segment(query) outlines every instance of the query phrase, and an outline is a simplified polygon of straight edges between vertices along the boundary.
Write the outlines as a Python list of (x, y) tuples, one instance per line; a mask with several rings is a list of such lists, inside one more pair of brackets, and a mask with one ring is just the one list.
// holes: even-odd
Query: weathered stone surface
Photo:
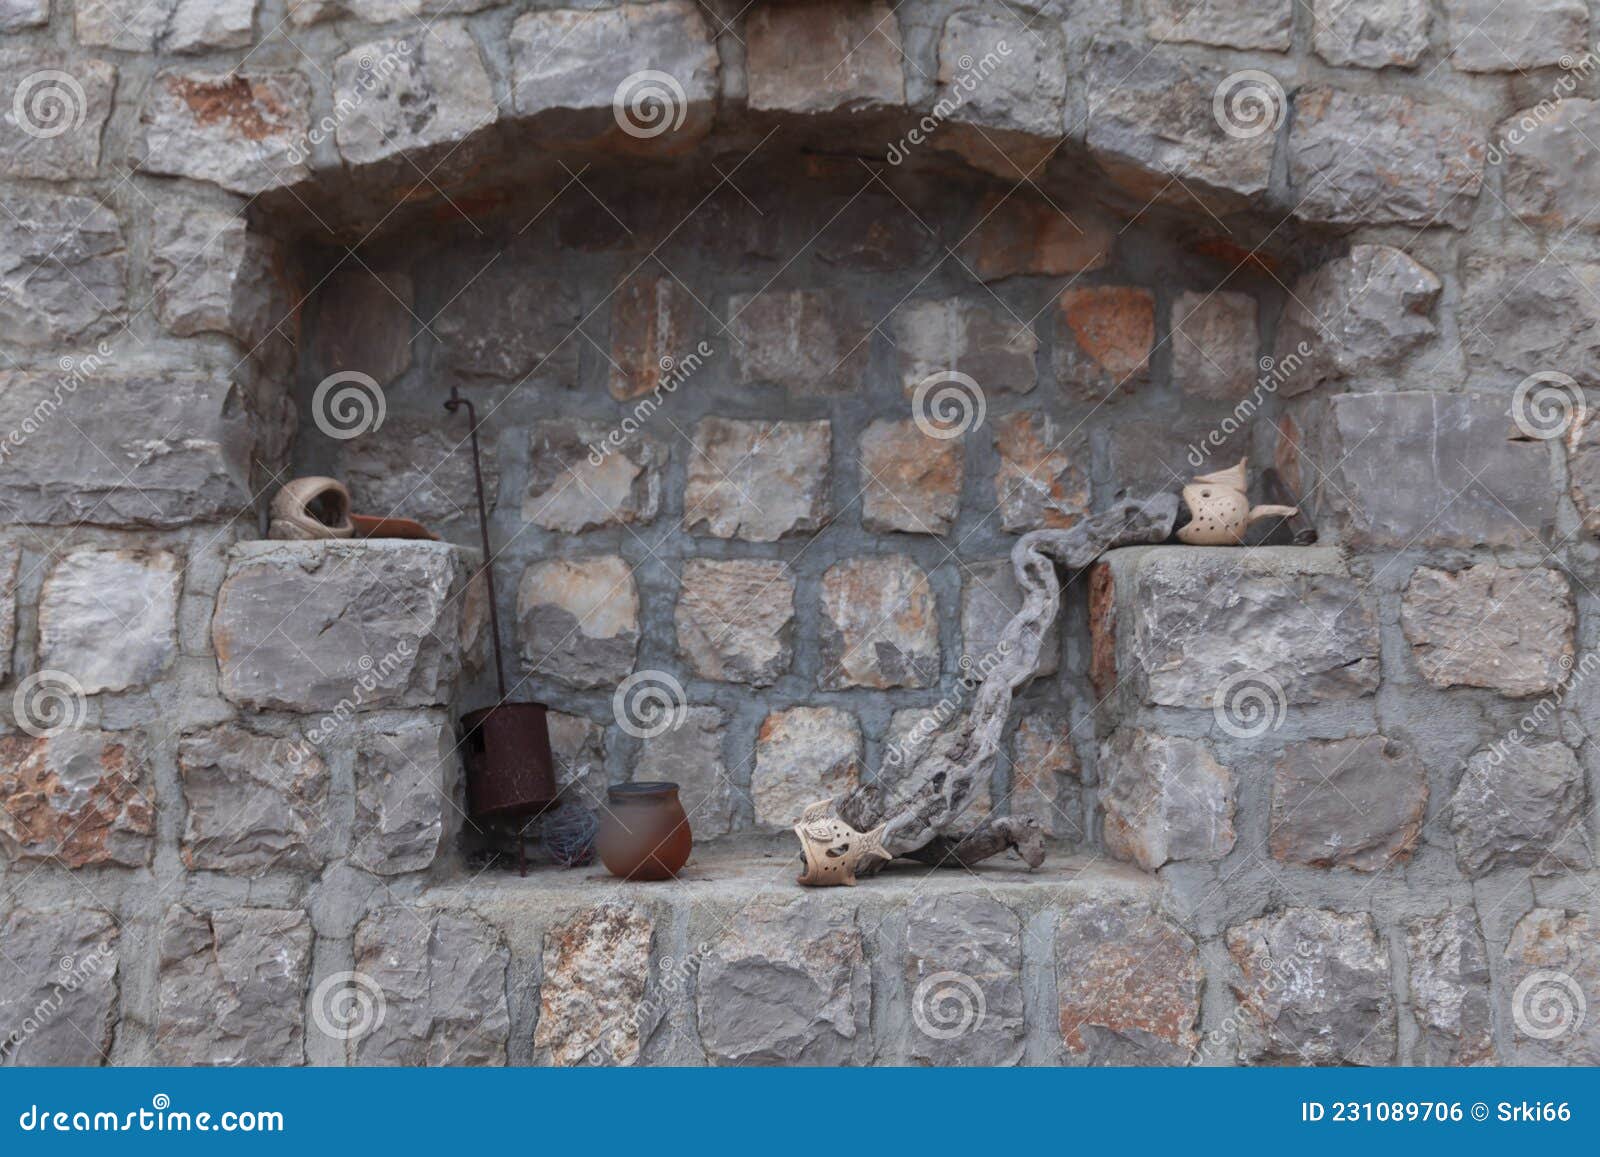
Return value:
[(634, 771), (634, 781), (668, 781), (680, 784), (679, 797), (697, 841), (728, 833), (732, 826), (732, 785), (722, 751), (727, 718), (720, 708), (697, 706), (682, 709), (673, 728), (646, 739)]
[(232, 192), (253, 195), (302, 181), (309, 176), (307, 134), (310, 118), (310, 87), (305, 77), (297, 72), (164, 72), (153, 79), (140, 115), (141, 133), (134, 152), (134, 165), (143, 172), (211, 181)]
[(1504, 148), (1503, 198), (1508, 208), (1528, 224), (1559, 230), (1574, 228), (1590, 232), (1600, 228), (1589, 212), (1600, 189), (1600, 152), (1592, 142), (1600, 126), (1600, 101), (1578, 97), (1520, 111), (1497, 126), (1495, 140), (1513, 147)]
[(388, 876), (426, 869), (435, 861), (440, 849), (446, 811), (456, 779), (457, 756), (454, 730), (435, 722), (417, 719), (385, 730), (363, 733), (355, 742), (354, 772), (356, 803), (351, 852), (351, 862), (377, 874)]
[(691, 344), (700, 319), (701, 306), (677, 279), (638, 272), (626, 279), (612, 296), (608, 388), (614, 399), (627, 400), (675, 389), (686, 374), (692, 374), (711, 346)]
[(759, 6), (751, 12), (744, 28), (749, 108), (804, 113), (903, 105), (906, 97), (898, 22), (887, 0), (807, 0), (801, 3)]
[(1069, 275), (1091, 271), (1108, 264), (1115, 239), (1114, 229), (1106, 220), (1091, 212), (1060, 206), (1025, 189), (989, 193), (981, 203), (957, 250), (960, 261), (984, 282), (1022, 275)]
[(221, 671), (220, 692), (240, 707), (326, 713), (347, 700), (354, 711), (450, 703), (459, 668), (460, 592), (465, 578), (458, 550), (444, 543), (373, 539), (360, 541), (238, 543), (232, 550), (212, 623), (212, 636)]
[(1342, 545), (1355, 549), (1497, 546), (1522, 546), (1537, 542), (1554, 522), (1556, 493), (1549, 483), (1548, 446), (1521, 437), (1503, 395), (1418, 392), (1341, 395), (1315, 401), (1294, 417), (1307, 434), (1299, 443), (1301, 477), (1308, 480), (1307, 493), (1325, 532), (1331, 530)]
[(769, 713), (758, 732), (751, 786), (757, 825), (773, 830), (786, 830), (793, 826), (805, 806), (824, 798), (841, 798), (857, 788), (861, 777), (863, 744), (859, 724), (853, 713), (832, 707), (799, 707)]
[(1093, 495), (1095, 510), (1105, 510), (1124, 500), (1139, 500), (1156, 493), (1176, 494), (1199, 472), (1228, 468), (1251, 450), (1253, 430), (1262, 419), (1233, 422), (1202, 418), (1199, 406), (1164, 406), (1161, 416), (1143, 419), (1120, 415), (1097, 422), (1091, 440), (1098, 444), (1095, 451), (1104, 453), (1107, 464), (1105, 474), (1096, 472)]
[(212, 332), (231, 336), (250, 351), (277, 326), (285, 322), (293, 332), (293, 309), (278, 248), (252, 230), (241, 215), (174, 205), (156, 206), (150, 261), (157, 317), (170, 332), (183, 336)]
[(1152, 49), (1149, 44), (1100, 39), (1090, 47), (1087, 64), (1089, 112), (1086, 139), (1090, 151), (1116, 182), (1138, 195), (1187, 202), (1192, 210), (1195, 199), (1232, 201), (1261, 196), (1268, 186), (1276, 129), (1287, 111), (1283, 94), (1258, 84), (1251, 91), (1261, 99), (1243, 108), (1239, 123), (1225, 122), (1235, 130), (1230, 134), (1213, 111), (1215, 94), (1230, 74), (1226, 68), (1201, 66), (1171, 50)]
[(669, 453), (660, 441), (636, 433), (617, 442), (607, 438), (614, 428), (599, 422), (558, 419), (534, 423), (530, 437), (529, 483), (523, 502), (523, 519), (550, 530), (573, 533), (608, 525), (644, 524), (653, 521), (660, 508), (663, 470)]
[(1083, 434), (1043, 413), (1023, 412), (1004, 415), (994, 420), (994, 445), (999, 461), (994, 487), (1003, 530), (1011, 534), (1040, 529), (1069, 529), (1089, 511), (1088, 444)]
[(925, 1065), (1013, 1066), (1021, 1060), (1024, 1042), (1024, 1000), (1022, 982), (1022, 926), (1016, 913), (988, 896), (973, 893), (918, 897), (907, 911), (905, 970), (911, 1006), (910, 1055)]
[[(890, 272), (918, 265), (937, 251), (937, 230), (898, 194), (869, 189), (841, 205), (821, 197), (809, 211), (817, 216), (806, 227), (817, 231), (812, 245), (818, 259), (826, 265), (847, 273)], [(848, 303), (838, 303), (833, 327), (853, 337), (859, 332), (862, 319), (851, 315)], [(858, 371), (866, 367), (852, 355), (846, 364)]]
[(1238, 1055), (1242, 1062), (1305, 1065), (1377, 1065), (1394, 1063), (1397, 1042), (1389, 953), (1368, 913), (1293, 908), (1247, 921), (1227, 930), (1226, 945), (1241, 975), (1231, 984), (1239, 1005)]
[(1412, 1009), (1419, 1031), (1411, 1062), (1428, 1065), (1477, 1065), (1493, 1060), (1492, 1019), (1486, 949), (1471, 909), (1450, 909), (1436, 916), (1414, 919), (1406, 925)]
[(0, 31), (16, 31), (28, 28), (43, 26), (48, 21), (50, 0), (0, 0)]
[(596, 810), (605, 802), (608, 782), (605, 764), (604, 742), (605, 730), (590, 719), (552, 710), (547, 716), (547, 724), (552, 750), (558, 788), (565, 801)]
[(1447, 17), (1452, 64), (1459, 70), (1469, 72), (1516, 72), (1550, 65), (1584, 54), (1588, 27), (1588, 8), (1581, 0), (1524, 0), (1512, 9), (1489, 0), (1444, 0), (1443, 4)]
[(383, 386), (403, 374), (413, 361), (411, 347), (415, 300), (414, 282), (408, 274), (386, 271), (378, 274), (362, 269), (341, 269), (322, 283), (317, 293), (316, 328), (309, 356), (319, 376), (351, 370), (367, 374)]
[[(110, 1053), (117, 1012), (119, 955), (119, 928), (110, 914), (93, 908), (77, 907), (60, 911), (13, 910), (0, 926), (0, 940), (6, 947), (0, 958), (0, 1063), (6, 1066), (96, 1066), (104, 1063)], [(47, 1017), (39, 1011), (58, 1001)]]
[(769, 289), (758, 294), (734, 294), (729, 301), (729, 329), (739, 375), (748, 385), (768, 381), (801, 395), (848, 393), (861, 389), (870, 354), (871, 318), (858, 309), (850, 309), (836, 292)]
[(1569, 492), (1582, 522), (1583, 528), (1589, 535), (1600, 535), (1600, 413), (1587, 408), (1582, 420), (1574, 422), (1566, 435)]
[(1062, 293), (1056, 304), (1055, 370), (1060, 385), (1071, 394), (1093, 401), (1116, 395), (1126, 396), (1148, 380), (1149, 360), (1155, 341), (1154, 297), (1148, 289), (1116, 286), (1072, 287)]
[[(885, 812), (889, 815), (912, 806), (922, 781), (912, 772), (923, 758), (950, 758), (954, 753), (964, 716), (961, 712), (962, 696), (970, 695), (976, 685), (963, 685), (934, 704), (893, 711), (885, 737), (884, 751), (877, 774), (885, 799)], [(986, 775), (973, 784), (969, 798), (961, 811), (962, 818), (974, 827), (994, 813), (993, 778)]]
[(440, 146), (455, 146), (499, 119), (491, 83), (471, 33), (463, 23), (440, 22), (429, 25), (422, 36), (388, 37), (354, 47), (334, 61), (333, 75), (336, 103), (355, 110), (338, 124), (334, 135), (341, 155), (351, 164), (365, 164)]
[(118, 219), (110, 209), (84, 197), (36, 194), (7, 190), (6, 211), (0, 218), (0, 342), (22, 346), (70, 347), (110, 332), (118, 323), (127, 305), (126, 262), (123, 234)]
[(1443, 286), (1438, 277), (1400, 250), (1386, 246), (1357, 244), (1344, 255), (1325, 264), (1295, 282), (1286, 301), (1275, 341), (1275, 356), (1284, 376), (1278, 390), (1284, 397), (1300, 394), (1323, 382), (1382, 375), (1435, 336), (1437, 329), (1430, 316)]
[[(1008, 558), (962, 565), (962, 602), (961, 607), (962, 669), (977, 680), (1005, 655), (999, 650), (1004, 628), (1022, 607), (1022, 597), (1011, 562)], [(1058, 670), (1060, 650), (1060, 632), (1051, 629), (1042, 640), (1036, 672), (1041, 677), (1054, 674)]]
[(1584, 772), (1570, 748), (1560, 741), (1535, 745), (1502, 740), (1471, 755), (1449, 806), (1458, 864), (1466, 875), (1476, 878), (1502, 867), (1528, 868), (1532, 875), (1557, 875), (1594, 866), (1586, 826), (1588, 813)]
[(0, 544), (0, 682), (10, 677), (12, 666), (12, 655), (16, 641), (17, 619), (17, 586), (22, 552), (15, 546)]
[(309, 743), (254, 734), (231, 724), (183, 738), (177, 757), (186, 811), (181, 851), (186, 866), (192, 870), (213, 870), (235, 875), (258, 876), (275, 869), (314, 871), (324, 866), (332, 846), (328, 800), (330, 776), (328, 767)]
[(509, 1026), (506, 980), (509, 954), (497, 930), (469, 911), (446, 911), (408, 906), (383, 907), (368, 914), (355, 929), (354, 948), (357, 985), (363, 976), (381, 995), (381, 1017), (357, 1006), (355, 1013), (342, 1018), (332, 1001), (338, 990), (324, 994), (314, 1007), (320, 1012), (327, 1007), (329, 1024), (316, 1027), (345, 1036), (350, 1062), (357, 1065), (452, 1066), (497, 1065), (506, 1063)]
[[(354, 509), (365, 514), (415, 518), (436, 533), (451, 526), (474, 524), (477, 514), (471, 451), (466, 425), (446, 425), (437, 420), (388, 415), (381, 426), (338, 443), (337, 475), (350, 488)], [(480, 448), (486, 504), (491, 513), (495, 507), (500, 478), (497, 453), (492, 442), (481, 440)]]
[(1133, 900), (1087, 899), (1065, 907), (1055, 939), (1056, 978), (1061, 1031), (1068, 1063), (1082, 1065), (1179, 1065), (1189, 1063), (1199, 1042), (1198, 1025), (1204, 975), (1195, 945), (1183, 930), (1144, 903)]
[(1035, 356), (1039, 343), (1027, 321), (1003, 311), (960, 298), (910, 300), (894, 313), (891, 337), (896, 348), (897, 370), (909, 397), (926, 378), (939, 373), (958, 372), (973, 378), (984, 392), (1030, 392), (1036, 383)]
[[(88, 179), (96, 176), (100, 163), (102, 134), (110, 114), (117, 73), (109, 62), (59, 53), (36, 43), (0, 49), (0, 119), (0, 177), (48, 180)], [(16, 194), (8, 190), (8, 202)]]
[(1567, 578), (1554, 567), (1516, 568), (1484, 563), (1453, 572), (1424, 566), (1416, 569), (1406, 587), (1401, 604), (1401, 623), (1419, 671), (1432, 685), (1488, 687), (1515, 698), (1553, 690), (1573, 666), (1575, 614), (1572, 592)]
[(1259, 337), (1256, 299), (1246, 294), (1221, 291), (1202, 293), (1187, 291), (1179, 294), (1173, 305), (1171, 342), (1174, 380), (1186, 394), (1217, 400), (1237, 400), (1249, 393), (1257, 378)]
[(1510, 993), (1510, 1028), (1517, 1063), (1591, 1065), (1600, 1064), (1600, 1018), (1595, 1015), (1593, 994), (1600, 990), (1600, 923), (1592, 913), (1542, 907), (1533, 909), (1517, 923), (1506, 949), (1506, 974), (1502, 978), (1503, 989)]
[(915, 421), (878, 420), (869, 424), (860, 437), (862, 524), (869, 531), (942, 535), (951, 532), (958, 514), (964, 471), (964, 453), (961, 440), (930, 437)]
[(1409, 67), (1415, 64), (1427, 49), (1430, 14), (1427, 0), (1313, 0), (1313, 42), (1316, 54), (1329, 64), (1376, 69), (1392, 66)]
[(713, 942), (701, 966), (696, 985), (698, 1028), (710, 1061), (720, 1065), (835, 1065), (868, 1063), (871, 1059), (871, 986), (862, 937), (853, 911), (807, 898), (780, 905), (762, 901), (744, 908), (737, 923)]
[(795, 583), (787, 564), (781, 561), (688, 559), (682, 565), (682, 582), (675, 617), (678, 644), (699, 677), (767, 687), (788, 671), (792, 659)]
[(305, 1003), (313, 937), (312, 923), (304, 911), (267, 908), (223, 908), (205, 912), (178, 904), (167, 913), (160, 934), (158, 1003), (154, 1047), (157, 1063), (171, 1065), (298, 1065), (304, 1063)]
[(1144, 8), (1147, 16), (1146, 31), (1152, 39), (1167, 42), (1183, 42), (1244, 49), (1289, 50), (1291, 41), (1292, 0), (1147, 0)]
[(653, 923), (645, 909), (607, 902), (581, 912), (546, 931), (543, 952), (543, 972), (539, 990), (540, 1010), (534, 1043), (556, 1065), (633, 1065), (659, 1019), (659, 1011), (646, 1003)]
[(168, 51), (183, 53), (198, 53), (218, 49), (234, 49), (248, 47), (254, 39), (253, 29), (257, 0), (178, 0), (166, 30), (164, 45)]
[(1049, 139), (1059, 138), (1065, 126), (1066, 57), (1063, 31), (1057, 23), (1045, 21), (1026, 26), (1010, 13), (971, 8), (956, 11), (946, 19), (939, 46), (938, 99), (956, 104), (952, 120)]
[(77, 679), (85, 692), (118, 691), (149, 684), (170, 666), (177, 653), (177, 608), (183, 563), (168, 551), (104, 550), (85, 548), (66, 554), (49, 573), (40, 595), (40, 668), (63, 671)]
[(0, 505), (10, 521), (35, 524), (174, 527), (193, 522), (231, 517), (250, 505), (249, 471), (254, 440), (253, 425), (234, 385), (223, 379), (187, 374), (67, 377), (67, 387), (59, 374), (0, 373), (0, 412), (28, 416), (16, 428), (24, 443), (11, 442), (0, 479)]
[(529, 277), (515, 250), (498, 260), (474, 250), (435, 272), (445, 289), (430, 323), (439, 341), (439, 360), (446, 371), (460, 376), (571, 387), (576, 384), (580, 345), (585, 344), (578, 332), (581, 310), (575, 284), (568, 278)]
[(1273, 857), (1279, 861), (1322, 868), (1343, 867), (1361, 871), (1378, 871), (1409, 859), (1420, 840), (1428, 795), (1426, 770), (1419, 759), (1399, 742), (1376, 735), (1333, 740), (1316, 740), (1288, 745), (1275, 765), (1269, 840)]
[(639, 635), (639, 598), (631, 566), (618, 555), (570, 559), (557, 558), (532, 565), (524, 572), (518, 592), (518, 639), (526, 669), (576, 687), (605, 687), (620, 681), (633, 670)]
[(81, 44), (137, 52), (153, 52), (176, 5), (176, 0), (150, 0), (146, 4), (134, 0), (83, 0), (74, 6), (74, 37)]
[(1082, 801), (1082, 770), (1073, 742), (1070, 721), (1063, 713), (1046, 709), (1023, 714), (1012, 740), (1009, 815), (1036, 819), (1046, 832), (1077, 843), (1086, 837)]
[[(517, 19), (510, 32), (514, 104), (521, 116), (602, 109), (609, 123), (615, 100), (623, 102), (623, 133), (646, 141), (666, 135), (669, 140), (707, 128), (718, 89), (719, 59), (703, 14), (693, 0), (665, 0), (655, 3), (627, 3), (611, 8), (528, 12)], [(666, 74), (676, 82), (677, 90), (663, 84), (623, 87), (624, 80), (646, 71)]]
[(1470, 114), (1450, 104), (1417, 100), (1400, 94), (1365, 95), (1328, 87), (1313, 86), (1298, 90), (1287, 147), (1290, 179), (1298, 217), (1337, 223), (1465, 225), (1481, 185), (1486, 148), (1485, 131)]
[(75, 8), (74, 32), (79, 43), (134, 52), (153, 52), (160, 48), (169, 52), (192, 53), (249, 46), (252, 41), (256, 0), (85, 0)]
[(925, 573), (907, 556), (845, 560), (829, 568), (822, 579), (821, 602), (819, 687), (829, 691), (858, 686), (877, 688), (933, 686), (939, 675), (939, 650), (936, 600)]
[(19, 734), (0, 737), (0, 847), (5, 859), (16, 863), (50, 861), (72, 868), (103, 864), (142, 868), (151, 861), (155, 833), (154, 788), (143, 738), (138, 733), (69, 728), (45, 739)]
[(1135, 862), (1145, 871), (1154, 871), (1169, 862), (1181, 860), (1216, 860), (1225, 857), (1234, 845), (1235, 790), (1233, 776), (1215, 758), (1205, 741), (1155, 733), (1124, 726), (1102, 747), (1100, 801), (1105, 813), (1103, 839), (1110, 855)]
[(786, 535), (820, 530), (829, 515), (828, 482), (831, 429), (829, 421), (802, 422), (754, 421), (706, 418), (695, 425), (692, 446), (688, 449), (683, 524), (690, 533), (760, 542), (776, 541)]
[[(1589, 386), (1600, 385), (1600, 311), (1590, 294), (1600, 289), (1600, 264), (1575, 260), (1509, 255), (1499, 248), (1469, 252), (1464, 259), (1462, 298), (1459, 311), (1463, 343), (1471, 363), (1493, 373), (1496, 368), (1521, 376), (1556, 369)], [(1493, 387), (1502, 390), (1511, 384), (1495, 373)]]

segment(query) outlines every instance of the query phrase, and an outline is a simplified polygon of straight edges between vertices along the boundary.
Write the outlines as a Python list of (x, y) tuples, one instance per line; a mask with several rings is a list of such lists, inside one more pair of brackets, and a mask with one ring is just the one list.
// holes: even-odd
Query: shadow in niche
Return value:
[[(737, 782), (747, 782), (755, 729), (766, 712), (819, 703), (854, 709), (851, 693), (819, 688), (817, 585), (830, 564), (859, 555), (905, 554), (931, 576), (940, 604), (940, 686), (958, 677), (973, 564), (1005, 558), (1019, 530), (1151, 492), (1177, 490), (1195, 471), (1191, 448), (1232, 413), (1234, 402), (1177, 381), (1173, 308), (1221, 291), (1237, 304), (1248, 372), (1271, 341), (1288, 281), (1339, 243), (1334, 237), (1286, 228), (1249, 207), (1205, 204), (1170, 186), (1171, 199), (1129, 196), (1083, 156), (1063, 146), (1029, 183), (988, 174), (928, 145), (895, 166), (864, 145), (895, 139), (892, 119), (776, 121), (749, 117), (672, 156), (524, 147), (504, 133), (471, 142), (430, 174), (427, 159), (342, 173), (261, 201), (255, 227), (293, 240), (307, 297), (295, 394), (300, 416), (291, 474), (332, 474), (348, 483), (358, 510), (417, 519), (453, 543), (477, 546), (466, 426), (441, 409), (453, 386), (469, 392), (482, 415), (487, 487), (515, 698), (546, 701), (568, 796), (593, 801), (639, 757), (634, 776), (675, 778), (677, 766), (722, 757)], [(641, 667), (680, 674), (690, 704), (721, 710), (728, 735), (669, 737), (658, 763), (626, 733), (602, 742), (593, 721), (611, 722), (615, 636), (563, 649), (554, 670), (529, 671), (550, 625), (540, 589), (515, 581), (543, 562), (617, 555), (634, 573), (636, 608), (599, 607), (625, 621)], [(963, 440), (956, 513), (919, 535), (880, 514), (868, 518), (857, 439), (873, 423), (910, 419), (912, 386), (935, 369), (956, 369), (982, 385), (988, 428)], [(744, 685), (714, 677), (679, 652), (675, 609), (685, 560), (784, 559), (797, 582), (792, 663)], [(817, 517), (770, 533), (703, 517), (707, 420), (831, 422)], [(1018, 705), (1062, 704), (1074, 719), (1088, 716), (1088, 605), (1078, 575), (1065, 588), (1060, 670), (1031, 683)], [(331, 436), (314, 411), (315, 390), (332, 373), (366, 374), (381, 391), (383, 423), (354, 439)], [(732, 799), (701, 801), (697, 833), (770, 826), (743, 788)], [(1273, 398), (1208, 458), (1269, 461)], [(870, 710), (911, 709), (938, 697), (938, 688), (873, 694)], [(633, 417), (630, 444), (655, 443), (650, 454), (603, 453), (603, 438)], [(468, 853), (491, 855), (511, 847), (506, 829), (467, 834)], [(482, 676), (459, 707), (493, 701)], [(1020, 500), (1003, 494), (1030, 479), (1041, 482)], [(415, 187), (415, 201), (394, 208), (395, 193)]]

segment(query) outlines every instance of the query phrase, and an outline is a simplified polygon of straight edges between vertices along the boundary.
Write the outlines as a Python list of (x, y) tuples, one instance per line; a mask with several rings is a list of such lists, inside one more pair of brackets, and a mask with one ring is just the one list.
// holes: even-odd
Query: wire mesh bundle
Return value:
[(557, 809), (544, 820), (542, 839), (544, 847), (553, 862), (564, 867), (575, 867), (590, 863), (594, 854), (594, 844), (599, 824), (597, 814), (590, 809), (569, 803)]

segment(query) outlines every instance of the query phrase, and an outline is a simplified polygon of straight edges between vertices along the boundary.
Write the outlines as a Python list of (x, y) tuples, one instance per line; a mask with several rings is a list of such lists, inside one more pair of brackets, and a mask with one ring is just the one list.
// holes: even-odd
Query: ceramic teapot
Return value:
[(1251, 508), (1247, 494), (1246, 459), (1242, 458), (1239, 463), (1228, 469), (1196, 477), (1181, 492), (1192, 519), (1176, 532), (1180, 541), (1193, 545), (1239, 545), (1249, 525), (1262, 518), (1294, 516), (1299, 508), (1279, 505), (1262, 505)]

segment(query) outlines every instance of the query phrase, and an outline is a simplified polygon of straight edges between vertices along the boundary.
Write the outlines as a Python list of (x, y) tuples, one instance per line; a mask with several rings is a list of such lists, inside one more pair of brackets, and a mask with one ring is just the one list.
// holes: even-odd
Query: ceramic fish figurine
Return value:
[(1247, 494), (1246, 459), (1242, 458), (1238, 464), (1228, 469), (1196, 477), (1182, 491), (1182, 498), (1191, 515), (1191, 520), (1176, 532), (1180, 541), (1193, 545), (1239, 545), (1249, 525), (1262, 518), (1295, 516), (1299, 508), (1279, 505), (1262, 505), (1251, 508)]
[(893, 857), (882, 846), (882, 838), (886, 825), (880, 825), (868, 832), (859, 832), (833, 814), (832, 799), (816, 802), (806, 807), (793, 829), (801, 843), (805, 869), (797, 883), (809, 886), (855, 886), (857, 868), (874, 860), (887, 861)]

